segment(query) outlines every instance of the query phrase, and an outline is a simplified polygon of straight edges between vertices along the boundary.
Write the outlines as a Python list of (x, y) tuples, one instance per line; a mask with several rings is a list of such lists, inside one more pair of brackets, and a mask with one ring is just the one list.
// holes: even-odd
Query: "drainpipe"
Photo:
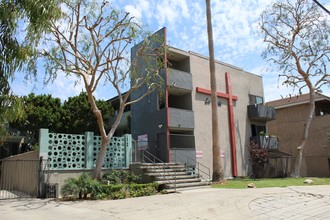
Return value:
[(170, 133), (169, 129), (170, 121), (170, 115), (168, 103), (168, 63), (166, 49), (167, 45), (166, 44), (167, 34), (166, 27), (164, 27), (164, 49), (165, 53), (164, 53), (165, 71), (165, 101), (166, 115), (167, 121), (166, 130), (167, 146), (168, 162), (172, 161), (171, 160), (170, 147)]
[(232, 88), (231, 84), (230, 75), (227, 71), (225, 75), (226, 79), (226, 92), (228, 95), (228, 110), (230, 134), (231, 149), (232, 163), (232, 173), (233, 177), (236, 177), (237, 175), (237, 166), (236, 147), (235, 129), (234, 118), (233, 105), (232, 92)]

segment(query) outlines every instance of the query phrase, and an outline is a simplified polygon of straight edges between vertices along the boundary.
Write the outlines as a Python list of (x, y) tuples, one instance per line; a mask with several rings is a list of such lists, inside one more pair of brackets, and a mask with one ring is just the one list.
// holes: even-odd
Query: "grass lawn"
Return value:
[(313, 185), (330, 185), (330, 178), (270, 178), (260, 179), (240, 178), (236, 178), (238, 179), (228, 180), (222, 184), (217, 184), (219, 183), (212, 184), (213, 189), (214, 188), (234, 188), (238, 189), (247, 188), (247, 184), (252, 183), (254, 183), (257, 188), (276, 187), (298, 186), (302, 186), (309, 185), (302, 182), (307, 179), (312, 179), (313, 181)]

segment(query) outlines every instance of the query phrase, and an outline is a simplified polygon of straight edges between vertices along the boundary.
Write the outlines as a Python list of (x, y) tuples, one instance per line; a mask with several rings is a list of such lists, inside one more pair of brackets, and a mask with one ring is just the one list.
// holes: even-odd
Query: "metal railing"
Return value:
[(191, 168), (195, 168), (195, 172), (197, 175), (199, 177), (206, 181), (210, 181), (211, 179), (210, 169), (204, 165), (198, 162), (194, 159), (184, 154), (178, 150), (173, 149), (174, 154), (172, 154), (172, 158), (173, 158), (175, 162), (180, 161), (184, 162), (187, 169)]
[(151, 167), (155, 170), (154, 171), (157, 169), (162, 169), (162, 179), (173, 185), (174, 185), (174, 191), (176, 191), (177, 187), (177, 173), (175, 169), (174, 168), (174, 182), (166, 177), (166, 175), (171, 176), (173, 176), (173, 175), (166, 171), (165, 167), (166, 165), (166, 163), (161, 160), (151, 153), (145, 149), (143, 150), (142, 151), (142, 162), (146, 163), (150, 163), (154, 166)]

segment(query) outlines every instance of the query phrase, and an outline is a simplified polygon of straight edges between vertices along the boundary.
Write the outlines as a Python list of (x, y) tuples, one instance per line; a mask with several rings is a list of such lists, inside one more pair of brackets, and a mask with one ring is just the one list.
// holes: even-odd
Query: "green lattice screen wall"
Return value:
[[(58, 133), (49, 133), (48, 129), (40, 129), (40, 155), (44, 159), (48, 159), (50, 169), (55, 170), (70, 170), (89, 169), (93, 169), (100, 148), (101, 140), (101, 136), (94, 136), (93, 132), (86, 132), (85, 135), (68, 134)], [(113, 137), (108, 145), (103, 165), (103, 168), (107, 169), (111, 168), (116, 169), (127, 168), (131, 162), (131, 158), (132, 142), (131, 135), (125, 135), (121, 137)]]

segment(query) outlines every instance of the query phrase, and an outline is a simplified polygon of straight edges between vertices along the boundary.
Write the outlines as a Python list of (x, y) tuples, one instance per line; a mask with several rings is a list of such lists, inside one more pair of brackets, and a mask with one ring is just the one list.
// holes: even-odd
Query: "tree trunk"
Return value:
[(216, 92), (217, 90), (216, 86), (215, 65), (214, 51), (213, 36), (211, 16), (211, 11), (210, 0), (206, 0), (206, 7), (207, 25), (209, 52), (210, 81), (211, 87), (211, 95), (212, 129), (212, 147), (213, 161), (213, 165), (212, 182), (218, 182), (224, 178), (221, 160), (220, 153), (219, 124), (218, 126), (217, 96)]
[(96, 179), (101, 179), (101, 173), (104, 160), (106, 152), (107, 146), (111, 140), (112, 137), (121, 120), (123, 114), (124, 108), (121, 103), (120, 106), (117, 117), (108, 134), (109, 135), (103, 136), (102, 134), (101, 138), (102, 138), (100, 150), (96, 161), (95, 168), (93, 174), (93, 178)]
[[(93, 172), (93, 178), (96, 179), (101, 179), (101, 173), (104, 160), (104, 159), (106, 152), (107, 145), (109, 141), (108, 142), (107, 138), (102, 137), (101, 145), (99, 153), (97, 159), (95, 163), (95, 168)], [(110, 138), (111, 140), (111, 137)]]
[(113, 135), (121, 120), (124, 110), (125, 106), (123, 102), (121, 95), (120, 98), (120, 105), (117, 117), (108, 134), (107, 135), (105, 129), (103, 119), (101, 111), (98, 109), (94, 99), (93, 94), (88, 83), (87, 82), (86, 78), (84, 78), (85, 85), (88, 96), (88, 100), (91, 106), (91, 109), (97, 119), (99, 129), (101, 137), (101, 144), (99, 153), (97, 159), (95, 163), (95, 169), (94, 169), (92, 177), (95, 179), (101, 179), (101, 173), (104, 160), (108, 143), (109, 143)]
[(309, 112), (304, 129), (304, 134), (302, 139), (298, 147), (297, 148), (297, 152), (295, 161), (294, 170), (291, 176), (296, 178), (300, 177), (300, 172), (302, 161), (303, 150), (305, 146), (308, 139), (310, 125), (314, 116), (315, 110), (315, 94), (314, 89), (310, 89), (309, 96), (310, 94), (309, 111)]

